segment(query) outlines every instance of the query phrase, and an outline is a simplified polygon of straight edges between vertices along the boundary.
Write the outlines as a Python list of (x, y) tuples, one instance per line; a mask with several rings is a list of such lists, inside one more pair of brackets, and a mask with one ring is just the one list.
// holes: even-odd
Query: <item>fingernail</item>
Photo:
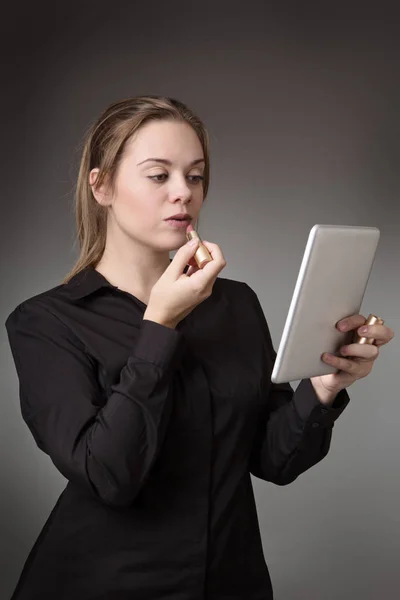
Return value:
[(196, 244), (197, 246), (198, 240), (196, 238), (192, 238), (194, 239), (191, 239), (188, 243), (189, 246), (193, 246), (193, 248)]
[(359, 332), (362, 333), (366, 333), (368, 331), (368, 327), (366, 326), (362, 326), (364, 327), (359, 328)]
[(339, 325), (340, 330), (345, 331), (347, 329), (348, 323), (349, 322), (344, 322)]

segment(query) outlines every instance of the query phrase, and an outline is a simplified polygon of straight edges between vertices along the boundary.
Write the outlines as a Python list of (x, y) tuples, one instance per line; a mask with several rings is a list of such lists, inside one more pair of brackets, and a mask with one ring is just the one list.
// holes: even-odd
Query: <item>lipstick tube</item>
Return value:
[[(363, 337), (359, 336), (356, 331), (353, 339), (353, 343), (366, 344), (374, 344), (375, 338), (371, 338)], [(380, 325), (384, 324), (384, 320), (370, 313), (365, 323), (366, 327), (367, 326), (375, 324), (380, 324)]]
[(192, 229), (192, 230), (186, 233), (187, 240), (189, 241), (192, 239), (199, 239), (199, 245), (194, 257), (198, 267), (201, 268), (208, 262), (213, 260), (211, 255), (206, 247), (203, 243), (199, 235), (196, 230)]

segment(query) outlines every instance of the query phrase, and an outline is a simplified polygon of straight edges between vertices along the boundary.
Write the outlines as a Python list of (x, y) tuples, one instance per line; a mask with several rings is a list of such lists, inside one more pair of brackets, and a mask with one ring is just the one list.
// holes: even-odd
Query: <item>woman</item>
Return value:
[[(255, 292), (245, 283), (217, 277), (227, 263), (217, 243), (204, 242), (213, 259), (199, 269), (194, 258), (198, 246), (185, 243), (187, 226), (197, 222), (209, 185), (209, 154), (207, 133), (201, 121), (183, 104), (170, 98), (151, 96), (128, 99), (111, 105), (89, 131), (83, 153), (76, 194), (76, 215), (81, 252), (79, 260), (62, 284), (21, 303), (8, 317), (6, 325), (20, 383), (21, 414), (38, 444), (68, 481), (28, 557), (12, 600), (128, 600), (175, 600), (216, 599), (270, 600), (273, 596), (268, 569), (264, 559), (250, 474), (279, 485), (287, 485), (328, 454), (334, 422), (350, 402), (345, 387), (369, 373), (378, 352), (377, 346), (349, 346), (353, 359), (335, 358), (341, 373), (302, 381), (294, 393), (290, 385), (274, 385), (269, 382), (275, 355), (265, 317)], [(373, 333), (379, 345), (388, 342), (394, 332), (383, 326), (373, 326)], [(358, 328), (366, 320), (358, 314), (348, 320), (348, 329)], [(189, 219), (182, 226), (170, 218), (181, 213)], [(172, 262), (169, 250), (178, 250)]]

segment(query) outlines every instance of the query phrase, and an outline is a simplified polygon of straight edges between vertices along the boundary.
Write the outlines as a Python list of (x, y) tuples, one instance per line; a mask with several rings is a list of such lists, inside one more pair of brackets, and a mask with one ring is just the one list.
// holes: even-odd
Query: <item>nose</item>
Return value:
[(171, 184), (170, 197), (171, 201), (175, 202), (176, 200), (180, 200), (185, 203), (189, 202), (191, 198), (192, 194), (192, 190), (191, 190), (190, 186), (184, 177), (176, 177), (175, 182), (174, 180)]

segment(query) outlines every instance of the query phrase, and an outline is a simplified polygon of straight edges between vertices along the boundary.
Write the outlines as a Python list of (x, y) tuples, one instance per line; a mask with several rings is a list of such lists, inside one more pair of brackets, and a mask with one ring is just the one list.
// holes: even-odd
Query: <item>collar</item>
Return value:
[[(118, 287), (113, 285), (100, 273), (92, 266), (88, 266), (71, 278), (69, 282), (65, 285), (64, 289), (70, 299), (74, 301), (79, 301), (103, 288), (108, 288), (115, 291), (119, 289)], [(188, 264), (184, 270), (184, 274), (189, 267)], [(173, 261), (170, 258), (170, 263)]]
[(102, 288), (108, 288), (112, 290), (116, 290), (119, 288), (112, 285), (102, 274), (95, 270), (93, 266), (88, 266), (73, 276), (65, 286), (65, 292), (67, 292), (70, 299), (76, 301), (83, 299)]

